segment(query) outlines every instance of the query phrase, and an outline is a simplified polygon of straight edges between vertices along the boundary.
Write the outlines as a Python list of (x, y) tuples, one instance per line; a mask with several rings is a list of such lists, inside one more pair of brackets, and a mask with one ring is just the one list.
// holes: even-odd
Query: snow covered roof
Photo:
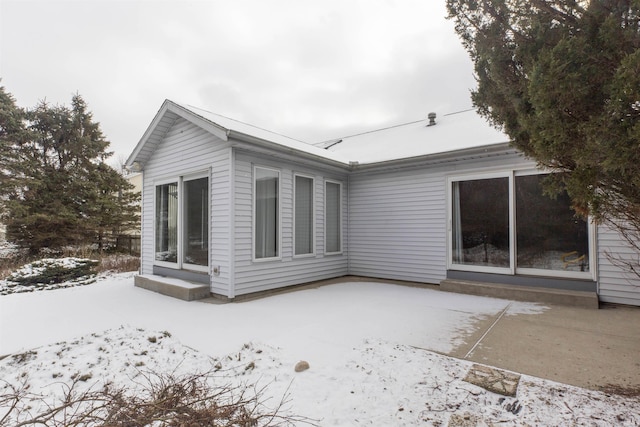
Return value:
[(509, 142), (508, 136), (494, 128), (473, 109), (437, 117), (436, 124), (431, 124), (428, 118), (422, 120), (363, 133), (316, 144), (311, 144), (196, 107), (166, 100), (127, 161), (127, 166), (131, 167), (135, 162), (145, 164), (159, 143), (179, 116), (209, 131), (224, 141), (240, 141), (250, 145), (329, 162), (346, 167), (355, 164), (363, 165), (417, 158)]
[(327, 150), (340, 155), (345, 159), (363, 164), (368, 164), (410, 158), (419, 157), (509, 142), (509, 138), (503, 133), (494, 128), (473, 109), (436, 117), (436, 124), (429, 126), (430, 121), (426, 118), (422, 120), (346, 137), (326, 143)]
[(342, 156), (334, 154), (314, 145), (274, 132), (249, 124), (221, 115), (194, 106), (183, 104), (176, 104), (186, 109), (211, 122), (227, 130), (227, 136), (243, 139), (250, 138), (259, 140), (263, 142), (269, 142), (277, 144), (281, 146), (336, 161), (344, 163)]

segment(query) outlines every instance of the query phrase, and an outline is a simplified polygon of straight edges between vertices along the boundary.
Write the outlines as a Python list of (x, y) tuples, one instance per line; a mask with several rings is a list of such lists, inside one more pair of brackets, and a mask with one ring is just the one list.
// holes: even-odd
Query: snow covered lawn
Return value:
[[(500, 396), (463, 381), (472, 363), (437, 354), (449, 352), (464, 339), (478, 318), (504, 310), (509, 301), (438, 292), (430, 290), (377, 283), (345, 283), (279, 295), (243, 303), (218, 305), (176, 300), (134, 287), (131, 273), (104, 278), (89, 286), (34, 293), (0, 296), (0, 355), (14, 354), (0, 360), (0, 379), (14, 384), (26, 380), (32, 389), (53, 397), (62, 391), (61, 382), (82, 376), (85, 387), (98, 387), (105, 381), (135, 385), (146, 370), (179, 373), (205, 372), (217, 366), (222, 380), (264, 386), (273, 406), (288, 392), (290, 412), (317, 420), (319, 426), (374, 425), (378, 426), (443, 425), (466, 421), (481, 425), (640, 425), (639, 400), (613, 396), (522, 375), (516, 397)], [(507, 314), (545, 310), (542, 306), (513, 302)], [(310, 369), (296, 374), (294, 367), (299, 360), (309, 361)]]

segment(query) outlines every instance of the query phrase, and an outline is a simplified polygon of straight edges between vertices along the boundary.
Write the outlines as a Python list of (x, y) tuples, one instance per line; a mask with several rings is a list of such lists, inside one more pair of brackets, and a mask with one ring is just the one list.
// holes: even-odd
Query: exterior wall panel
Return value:
[[(235, 184), (236, 188), (235, 199), (235, 294), (239, 295), (268, 290), (325, 279), (348, 275), (347, 251), (337, 255), (324, 255), (323, 231), (324, 227), (324, 179), (328, 178), (340, 181), (343, 185), (342, 204), (343, 239), (346, 247), (347, 189), (347, 176), (340, 176), (324, 171), (287, 163), (266, 157), (258, 157), (236, 151), (235, 160)], [(253, 165), (263, 166), (278, 169), (280, 173), (280, 188), (281, 238), (280, 259), (263, 261), (252, 259), (253, 249), (252, 221), (253, 213)], [(316, 255), (301, 257), (293, 257), (293, 173), (301, 173), (315, 177)]]
[(640, 306), (640, 278), (636, 275), (628, 271), (624, 268), (616, 264), (615, 259), (620, 258), (624, 260), (638, 263), (639, 259), (639, 255), (633, 251), (631, 247), (619, 236), (618, 232), (601, 224), (598, 228), (598, 261), (599, 283), (599, 296), (601, 301), (607, 302), (627, 304)]
[(446, 234), (445, 177), (443, 171), (429, 172), (421, 170), (413, 170), (351, 176), (350, 182), (350, 223), (349, 232), (350, 274), (372, 277), (428, 283), (439, 283), (446, 275)]
[[(209, 133), (183, 119), (177, 119), (171, 126), (146, 165), (144, 171), (142, 241), (143, 246), (141, 262), (141, 270), (143, 274), (152, 274), (154, 261), (154, 210), (155, 184), (157, 180), (181, 176), (193, 172), (211, 170), (209, 178), (210, 188), (209, 206), (211, 219), (209, 230), (210, 240), (210, 258), (211, 291), (225, 295), (228, 293), (229, 267), (229, 196), (229, 181), (230, 149), (227, 144)], [(220, 274), (215, 276), (212, 272), (212, 266), (220, 266)]]
[(487, 171), (504, 167), (506, 159), (510, 168), (514, 165), (525, 167), (534, 165), (517, 155), (474, 159), (425, 167), (384, 172), (355, 174), (350, 177), (351, 196), (350, 205), (349, 251), (350, 255), (349, 273), (362, 276), (437, 284), (446, 277), (447, 259), (447, 176)]

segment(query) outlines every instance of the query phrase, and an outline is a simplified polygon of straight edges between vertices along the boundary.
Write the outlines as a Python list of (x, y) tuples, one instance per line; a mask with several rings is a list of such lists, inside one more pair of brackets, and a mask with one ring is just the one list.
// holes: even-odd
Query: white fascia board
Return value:
[(493, 144), (438, 153), (377, 162), (361, 164), (354, 163), (350, 166), (352, 172), (395, 169), (420, 164), (432, 164), (448, 162), (473, 156), (487, 156), (504, 154), (517, 153), (517, 149), (511, 146), (509, 142)]
[(308, 159), (345, 170), (349, 170), (349, 164), (342, 161), (332, 159), (321, 155), (308, 152), (276, 143), (250, 135), (235, 131), (229, 130), (227, 134), (232, 145), (234, 144), (233, 140), (250, 144), (250, 145), (262, 147), (274, 152), (287, 154), (294, 157)]

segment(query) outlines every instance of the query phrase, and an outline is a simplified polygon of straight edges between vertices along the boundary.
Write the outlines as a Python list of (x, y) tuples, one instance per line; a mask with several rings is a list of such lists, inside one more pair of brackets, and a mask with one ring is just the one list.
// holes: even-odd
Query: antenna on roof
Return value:
[(431, 126), (436, 125), (436, 120), (435, 122), (436, 117), (436, 113), (434, 112), (430, 112), (428, 115), (429, 122), (427, 126)]

